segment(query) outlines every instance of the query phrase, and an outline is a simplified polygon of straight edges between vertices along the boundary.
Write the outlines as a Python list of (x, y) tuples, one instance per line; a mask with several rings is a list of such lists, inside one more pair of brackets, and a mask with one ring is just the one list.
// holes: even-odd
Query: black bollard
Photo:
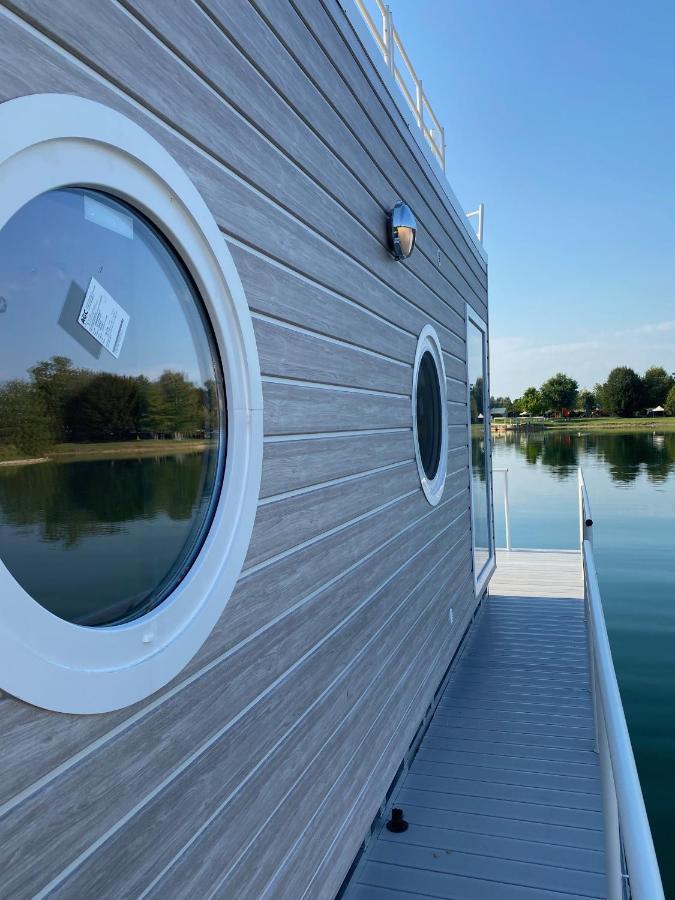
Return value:
[(391, 819), (386, 823), (386, 827), (390, 832), (399, 833), (406, 831), (408, 828), (408, 824), (403, 817), (403, 810), (399, 808), (392, 808), (391, 813)]

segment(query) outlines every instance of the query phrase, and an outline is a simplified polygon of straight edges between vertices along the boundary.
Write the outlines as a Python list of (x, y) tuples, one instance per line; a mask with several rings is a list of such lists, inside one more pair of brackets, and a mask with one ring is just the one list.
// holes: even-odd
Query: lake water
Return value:
[[(581, 425), (581, 434), (538, 432), (527, 436), (493, 436), (493, 467), (508, 467), (512, 546), (527, 548), (578, 548), (577, 465), (584, 470), (594, 522), (594, 550), (609, 635), (624, 706), (667, 895), (675, 897), (675, 859), (672, 852), (675, 829), (675, 433), (644, 432), (634, 433), (584, 432)], [(496, 538), (498, 547), (505, 545), (503, 502), (503, 475), (494, 473), (494, 489)]]

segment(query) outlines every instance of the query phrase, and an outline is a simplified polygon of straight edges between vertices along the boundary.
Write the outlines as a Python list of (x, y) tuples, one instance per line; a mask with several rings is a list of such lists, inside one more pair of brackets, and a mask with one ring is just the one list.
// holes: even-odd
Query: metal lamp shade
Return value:
[(412, 253), (415, 245), (416, 235), (416, 221), (410, 208), (400, 201), (395, 204), (388, 217), (388, 227), (390, 248), (394, 259), (401, 260), (409, 257)]

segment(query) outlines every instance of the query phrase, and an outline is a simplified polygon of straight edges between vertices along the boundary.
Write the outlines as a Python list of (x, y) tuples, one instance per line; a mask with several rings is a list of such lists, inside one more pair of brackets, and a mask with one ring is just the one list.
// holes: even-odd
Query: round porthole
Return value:
[(135, 703), (172, 679), (203, 644), (224, 609), (245, 558), (257, 505), (262, 457), (262, 396), (258, 360), (249, 312), (236, 270), (214, 219), (189, 179), (166, 151), (140, 127), (107, 107), (72, 96), (36, 95), (0, 105), (0, 309), (0, 592), (0, 688), (37, 705), (68, 712), (100, 712)]
[(428, 501), (433, 505), (439, 502), (443, 492), (447, 468), (447, 425), (445, 372), (440, 344), (435, 328), (429, 325), (424, 328), (419, 337), (414, 368), (412, 397), (413, 411), (413, 426), (416, 460), (422, 488)]

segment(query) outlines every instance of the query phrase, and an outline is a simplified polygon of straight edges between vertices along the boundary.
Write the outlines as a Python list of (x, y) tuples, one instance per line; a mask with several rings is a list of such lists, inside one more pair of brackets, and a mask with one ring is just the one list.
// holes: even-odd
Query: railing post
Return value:
[(506, 543), (506, 549), (511, 550), (510, 512), (509, 502), (508, 479), (508, 467), (504, 471), (504, 501), (505, 521)]
[(416, 110), (418, 123), (418, 127), (424, 130), (423, 101), (423, 92), (421, 79), (416, 79), (415, 83), (416, 91)]
[(383, 15), (383, 40), (386, 51), (386, 62), (390, 72), (394, 75), (395, 66), (394, 57), (393, 17), (390, 7), (386, 5)]
[(445, 157), (446, 149), (445, 138), (444, 127), (440, 127), (440, 138), (441, 166), (444, 172), (445, 170)]
[(466, 217), (469, 218), (478, 217), (478, 223), (476, 235), (481, 245), (483, 241), (484, 225), (484, 204), (480, 202), (478, 209), (468, 213), (466, 213)]

